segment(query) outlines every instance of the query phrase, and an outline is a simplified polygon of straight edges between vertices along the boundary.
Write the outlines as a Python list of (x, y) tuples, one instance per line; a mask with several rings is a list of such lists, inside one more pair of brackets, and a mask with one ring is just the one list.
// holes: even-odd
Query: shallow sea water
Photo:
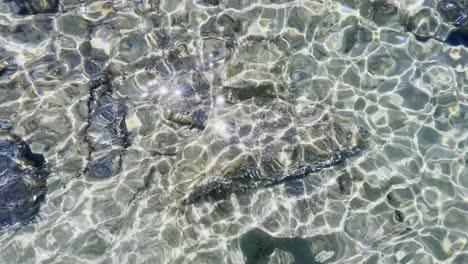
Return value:
[[(49, 173), (46, 195), (35, 220), (30, 224), (5, 230), (0, 235), (0, 263), (468, 263), (468, 48), (443, 41), (456, 26), (437, 12), (437, 1), (403, 0), (368, 1), (348, 0), (124, 0), (107, 1), (62, 0), (55, 11), (36, 14), (20, 14), (14, 1), (0, 1), (0, 120), (11, 125), (11, 133), (28, 143), (32, 151), (44, 155)], [(343, 123), (351, 132), (349, 140), (357, 142), (357, 128), (369, 132), (364, 151), (335, 166), (280, 184), (228, 194), (224, 199), (206, 199), (192, 203), (183, 202), (194, 188), (213, 178), (237, 172), (248, 158), (270, 157), (287, 170), (308, 157), (304, 150), (298, 159), (295, 147), (324, 143), (327, 151), (335, 145), (314, 132), (337, 128), (323, 126), (315, 130), (318, 121)]]

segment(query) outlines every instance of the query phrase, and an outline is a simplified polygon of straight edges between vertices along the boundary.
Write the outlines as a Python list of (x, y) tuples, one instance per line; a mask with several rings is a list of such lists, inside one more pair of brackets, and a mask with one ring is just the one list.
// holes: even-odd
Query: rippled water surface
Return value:
[[(0, 0), (0, 146), (0, 263), (468, 263), (468, 48), (468, 1), (459, 0), (114, 0)], [(46, 189), (36, 174), (47, 175)], [(29, 210), (22, 220), (17, 208)], [(27, 152), (14, 152), (13, 143)], [(38, 157), (47, 165), (39, 168)]]

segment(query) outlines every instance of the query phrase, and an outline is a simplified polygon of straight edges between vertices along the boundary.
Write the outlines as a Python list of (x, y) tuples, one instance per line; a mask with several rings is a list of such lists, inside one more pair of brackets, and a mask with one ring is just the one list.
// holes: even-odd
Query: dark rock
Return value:
[(171, 66), (173, 70), (177, 71), (182, 70), (191, 70), (196, 68), (194, 56), (191, 54), (189, 49), (186, 44), (182, 44), (170, 50), (167, 56), (167, 60)]
[(394, 218), (396, 222), (401, 223), (404, 221), (404, 215), (401, 211), (397, 210), (395, 210), (394, 214)]
[(195, 72), (192, 76), (193, 88), (198, 95), (199, 95), (201, 99), (205, 100), (209, 100), (210, 98), (210, 84), (205, 75), (204, 75), (199, 72)]
[(21, 15), (32, 15), (42, 13), (50, 13), (57, 12), (59, 1), (60, 0), (6, 0), (9, 2), (14, 2), (19, 8), (19, 12), (17, 12)]
[(194, 126), (200, 128), (204, 128), (208, 117), (207, 116), (205, 111), (201, 110), (197, 110), (193, 112), (192, 117), (192, 122)]
[(234, 33), (239, 33), (242, 29), (242, 25), (240, 21), (229, 16), (225, 14), (223, 14), (217, 19), (216, 24), (221, 27), (223, 28), (223, 36), (227, 37), (229, 36), (233, 36), (236, 34)]
[(1, 59), (0, 57), (0, 78), (7, 78), (14, 74), (17, 70), (17, 64), (15, 59), (11, 57), (7, 57), (9, 58), (5, 58)]
[(328, 159), (323, 159), (313, 163), (308, 163), (300, 165), (296, 169), (289, 173), (280, 175), (276, 173), (272, 176), (270, 171), (275, 170), (275, 165), (268, 166), (264, 161), (261, 168), (256, 167), (253, 165), (248, 165), (241, 168), (237, 171), (235, 175), (224, 177), (217, 177), (204, 184), (202, 184), (194, 189), (183, 202), (185, 204), (191, 204), (199, 201), (214, 200), (221, 200), (226, 198), (233, 193), (243, 193), (249, 190), (261, 187), (267, 187), (303, 178), (313, 173), (317, 173), (325, 169), (339, 164), (349, 157), (357, 155), (364, 150), (362, 146), (355, 146), (332, 154)]
[(167, 77), (170, 73), (171, 71), (169, 67), (166, 63), (161, 57), (157, 56), (153, 56), (153, 57), (148, 58), (145, 63), (145, 70), (150, 71), (155, 71), (163, 77)]
[(158, 45), (158, 47), (163, 49), (169, 47), (171, 43), (171, 39), (168, 33), (167, 33), (163, 31), (157, 30), (159, 31), (155, 31), (154, 34), (156, 38), (156, 41)]
[(201, 3), (214, 6), (218, 6), (220, 2), (219, 0), (202, 0)]
[(216, 201), (225, 199), (227, 197), (232, 193), (242, 193), (246, 191), (253, 186), (249, 186), (250, 181), (248, 179), (240, 178), (236, 178), (228, 179), (219, 177), (208, 183), (194, 189), (187, 199), (182, 202), (185, 204), (189, 204), (197, 202), (211, 199)]
[(455, 46), (464, 45), (462, 46), (468, 47), (468, 31), (458, 30), (452, 30), (447, 37), (444, 42), (448, 44), (448, 45)]
[[(262, 158), (261, 163), (260, 165), (263, 172), (259, 171), (254, 174), (255, 177), (249, 177), (256, 180), (266, 180), (268, 179), (264, 176), (266, 175), (270, 178), (274, 179), (278, 179), (283, 176), (282, 175), (283, 171), (282, 172), (282, 167), (277, 163), (275, 159), (267, 155), (266, 156)], [(271, 138), (270, 142), (265, 142), (265, 145), (273, 141), (275, 139)]]
[(93, 102), (91, 116), (91, 124), (87, 132), (95, 132), (96, 135), (100, 135), (93, 141), (98, 144), (113, 145), (124, 147), (128, 146), (127, 137), (128, 133), (125, 120), (126, 118), (126, 108), (124, 104), (116, 100), (108, 94), (101, 97), (95, 102)]
[(4, 229), (19, 225), (24, 225), (32, 221), (38, 210), (41, 202), (46, 192), (46, 178), (45, 161), (42, 155), (32, 153), (29, 147), (23, 141), (16, 139), (10, 140), (0, 140), (0, 229)]
[(337, 178), (337, 182), (339, 186), (340, 192), (345, 195), (350, 195), (352, 191), (353, 182), (352, 179), (348, 173), (342, 175)]
[(0, 129), (7, 129), (11, 128), (11, 124), (6, 120), (4, 120), (0, 119)]
[(455, 0), (440, 0), (437, 4), (436, 8), (442, 16), (447, 22), (452, 23), (456, 25), (459, 25), (463, 23), (467, 16), (464, 12), (464, 11), (461, 5)]
[(92, 160), (88, 169), (88, 175), (92, 177), (104, 179), (105, 178), (109, 178), (114, 175), (119, 171), (120, 167), (120, 154), (116, 151), (110, 151), (103, 156)]
[(236, 82), (225, 85), (225, 88), (230, 89), (232, 99), (231, 97), (229, 100), (231, 102), (242, 101), (256, 97), (270, 97), (273, 96), (268, 93), (274, 90), (274, 83), (270, 81), (265, 81), (261, 80), (261, 81), (253, 79), (247, 79), (247, 76), (243, 76)]
[(283, 250), (291, 254), (294, 258), (294, 263), (309, 263), (311, 264), (318, 263), (313, 255), (312, 250), (313, 243), (306, 238), (296, 237), (289, 238), (287, 237), (276, 237), (272, 236), (261, 229), (255, 228), (242, 235), (239, 239), (239, 244), (247, 264), (252, 263), (269, 263), (270, 256), (274, 253), (275, 249)]
[(288, 196), (293, 197), (297, 197), (301, 196), (305, 194), (305, 189), (303, 183), (300, 181), (291, 181), (286, 184), (286, 192)]
[(111, 177), (120, 171), (120, 165), (124, 149), (130, 146), (126, 124), (126, 114), (127, 108), (121, 101), (117, 100), (113, 97), (110, 87), (104, 85), (91, 90), (90, 102), (89, 106), (90, 110), (89, 126), (86, 130), (86, 137), (90, 150), (89, 157), (90, 163), (85, 171), (89, 176), (102, 179)]
[(91, 78), (89, 79), (95, 80), (99, 78), (99, 77), (102, 73), (101, 67), (98, 64), (91, 60), (85, 60), (84, 67), (85, 73)]
[(370, 135), (369, 131), (362, 127), (359, 128), (359, 133), (362, 138), (364, 139), (368, 139), (370, 136)]
[(178, 85), (180, 89), (182, 92), (182, 97), (185, 98), (190, 98), (194, 96), (195, 96), (196, 92), (194, 87), (191, 85), (187, 83), (183, 83)]
[(53, 19), (49, 18), (41, 18), (39, 19), (34, 19), (33, 23), (29, 22), (10, 25), (8, 37), (9, 41), (15, 42), (23, 44), (38, 45), (42, 42), (50, 38), (50, 35), (54, 28), (53, 23)]

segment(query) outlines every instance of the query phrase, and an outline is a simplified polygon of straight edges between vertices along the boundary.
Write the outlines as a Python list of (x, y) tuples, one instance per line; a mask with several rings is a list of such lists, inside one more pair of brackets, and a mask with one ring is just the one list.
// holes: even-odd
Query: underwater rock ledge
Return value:
[(251, 189), (271, 187), (288, 181), (300, 179), (309, 176), (310, 174), (317, 173), (327, 168), (338, 165), (345, 161), (347, 158), (355, 156), (363, 152), (365, 148), (362, 146), (356, 146), (333, 153), (329, 159), (313, 163), (308, 163), (302, 164), (290, 173), (276, 177), (270, 177), (261, 171), (260, 168), (252, 167), (247, 167), (240, 169), (238, 173), (243, 175), (240, 177), (231, 178), (217, 177), (213, 178), (207, 183), (196, 187), (188, 196), (188, 197), (182, 200), (182, 204), (190, 204), (205, 200), (223, 200), (233, 193), (242, 193)]

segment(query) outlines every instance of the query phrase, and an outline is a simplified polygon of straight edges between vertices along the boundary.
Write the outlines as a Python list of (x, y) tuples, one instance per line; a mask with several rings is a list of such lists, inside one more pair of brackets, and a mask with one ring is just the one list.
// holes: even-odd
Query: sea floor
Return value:
[[(32, 151), (45, 157), (48, 187), (32, 222), (17, 223), (0, 231), (0, 263), (425, 263), (468, 263), (468, 93), (467, 2), (426, 0), (130, 0), (99, 1), (83, 0), (4, 0), (0, 4), (0, 129), (28, 145)], [(343, 153), (354, 147), (352, 155)]]

